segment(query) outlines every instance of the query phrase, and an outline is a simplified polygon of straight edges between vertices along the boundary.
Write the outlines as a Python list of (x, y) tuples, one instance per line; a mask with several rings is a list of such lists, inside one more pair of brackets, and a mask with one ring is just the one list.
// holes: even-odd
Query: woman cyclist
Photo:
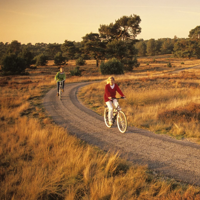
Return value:
[(107, 105), (109, 110), (108, 115), (109, 125), (112, 126), (112, 121), (113, 109), (113, 105), (117, 108), (119, 105), (117, 99), (113, 99), (111, 98), (116, 98), (116, 91), (122, 96), (120, 97), (124, 97), (125, 99), (125, 95), (122, 92), (119, 87), (115, 82), (114, 76), (113, 78), (112, 76), (107, 79), (107, 83), (105, 87), (104, 100), (106, 102), (106, 106)]

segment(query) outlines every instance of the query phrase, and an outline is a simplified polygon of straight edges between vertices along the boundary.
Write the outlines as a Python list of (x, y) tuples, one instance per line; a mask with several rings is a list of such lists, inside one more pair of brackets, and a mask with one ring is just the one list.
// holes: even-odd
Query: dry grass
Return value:
[[(175, 58), (171, 55), (161, 55), (161, 56), (143, 57), (138, 59), (139, 63), (140, 61), (140, 66), (137, 70), (136, 68), (135, 71), (142, 71), (140, 70), (147, 71), (158, 71), (156, 72), (167, 70), (167, 71), (170, 70), (178, 69), (187, 68), (198, 65), (200, 64), (200, 60), (199, 59), (191, 58), (193, 59), (181, 58)], [(170, 62), (172, 66), (172, 68), (167, 67), (167, 64)]]
[(198, 194), (200, 191), (199, 189), (191, 186), (182, 185), (174, 181), (168, 181), (160, 178), (155, 179), (152, 174), (148, 172), (146, 167), (137, 166), (133, 166), (118, 158), (117, 154), (105, 153), (95, 150), (94, 148), (83, 143), (74, 137), (67, 134), (65, 130), (54, 125), (48, 124), (48, 126), (42, 127), (40, 122), (36, 119), (30, 119), (23, 117), (16, 122), (14, 126), (5, 131), (3, 137), (1, 134), (1, 145), (0, 152), (1, 160), (0, 165), (1, 171), (0, 175), (1, 179), (0, 196), (1, 199), (85, 199), (162, 199), (196, 199), (200, 198)]
[[(42, 97), (50, 88), (55, 87), (54, 74), (57, 70), (57, 66), (53, 66), (51, 61), (48, 66), (30, 70), (30, 75), (26, 76), (14, 76), (0, 77), (0, 90), (1, 94), (0, 101), (0, 199), (65, 199), (69, 200), (88, 199), (96, 200), (147, 199), (199, 199), (200, 188), (186, 185), (164, 178), (155, 176), (144, 166), (134, 166), (119, 158), (117, 154), (105, 153), (93, 147), (88, 145), (74, 137), (69, 135), (66, 130), (55, 125), (47, 116), (42, 105)], [(98, 101), (92, 96), (91, 101), (93, 107), (98, 110), (103, 103), (101, 97), (101, 92), (104, 90), (104, 83), (87, 86), (90, 92), (85, 93), (88, 98), (95, 93), (99, 92)], [(140, 104), (144, 102), (149, 106), (152, 106), (154, 100), (160, 101), (158, 97), (153, 97), (150, 93), (145, 97), (141, 98), (139, 101), (135, 98), (132, 107), (144, 107)], [(130, 87), (135, 88), (140, 81), (145, 84), (149, 81), (134, 80), (133, 83), (128, 80), (123, 80), (125, 76), (119, 76), (118, 79), (123, 89)], [(67, 82), (105, 79), (105, 76), (93, 76), (87, 75), (83, 77), (68, 77)], [(182, 95), (186, 93), (183, 90), (179, 96), (174, 93), (174, 97), (182, 99)], [(167, 95), (163, 92), (162, 99), (166, 99)], [(127, 75), (126, 78), (133, 78), (133, 75)], [(124, 100), (124, 106), (128, 105), (128, 97), (126, 103)], [(89, 74), (85, 65), (85, 74)], [(90, 70), (93, 63), (87, 67)], [(147, 98), (152, 99), (146, 101)], [(167, 101), (171, 101), (168, 97)]]
[[(199, 124), (200, 118), (200, 113), (199, 109), (200, 103), (200, 79), (199, 81), (200, 74), (200, 70), (196, 69), (194, 70), (190, 69), (190, 71), (185, 71), (180, 73), (159, 75), (146, 76), (139, 78), (136, 76), (127, 75), (121, 76), (116, 76), (117, 81), (127, 98), (127, 99), (120, 102), (121, 106), (128, 116), (129, 125), (146, 128), (157, 133), (162, 133), (171, 135), (178, 138), (187, 138), (199, 143), (200, 139), (200, 128)], [(103, 116), (103, 98), (105, 81), (102, 82), (87, 86), (80, 91), (80, 97), (85, 104)]]

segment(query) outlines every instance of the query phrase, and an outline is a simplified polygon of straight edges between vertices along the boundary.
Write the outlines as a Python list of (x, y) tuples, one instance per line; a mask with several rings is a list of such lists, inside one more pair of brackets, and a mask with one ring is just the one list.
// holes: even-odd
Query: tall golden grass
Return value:
[(22, 117), (15, 123), (13, 127), (8, 128), (1, 137), (1, 146), (0, 151), (1, 161), (0, 165), (1, 169), (1, 179), (0, 198), (3, 199), (85, 199), (92, 199), (96, 200), (101, 199), (170, 199), (196, 199), (200, 198), (199, 194), (199, 189), (191, 186), (182, 185), (174, 181), (170, 181), (159, 178), (154, 178), (152, 174), (148, 172), (146, 167), (131, 165), (120, 159), (117, 154), (108, 153), (106, 154), (93, 148), (74, 137), (69, 135), (64, 129), (51, 124), (42, 127), (41, 123), (37, 119)]
[[(0, 199), (31, 199), (59, 199), (76, 200), (81, 199), (104, 200), (109, 199), (113, 200), (132, 199), (199, 199), (200, 188), (183, 184), (166, 178), (153, 175), (145, 166), (136, 166), (119, 158), (118, 154), (114, 154), (111, 152), (105, 153), (98, 149), (87, 144), (73, 136), (69, 135), (66, 130), (54, 124), (52, 120), (47, 116), (42, 105), (42, 97), (50, 88), (55, 87), (55, 82), (53, 76), (43, 75), (36, 73), (34, 75), (9, 77), (0, 79), (1, 88), (0, 107)], [(88, 86), (86, 96), (93, 95), (94, 104), (94, 108), (100, 107), (103, 103), (101, 97), (101, 93), (104, 87), (104, 83)], [(89, 77), (68, 78), (67, 82), (94, 80), (99, 80), (107, 77)], [(140, 108), (141, 102), (145, 102), (146, 97), (138, 101), (134, 100), (133, 107), (136, 102)], [(120, 81), (124, 91), (127, 86), (127, 81)], [(152, 105), (153, 96), (151, 96), (152, 101), (147, 101), (148, 105)], [(97, 101), (94, 97), (100, 91)], [(118, 79), (123, 80), (123, 75)], [(51, 66), (49, 70), (47, 74), (51, 72)], [(168, 96), (163, 94), (164, 99)], [(127, 103), (129, 98), (127, 93)]]
[[(181, 138), (186, 137), (199, 143), (200, 133), (200, 128), (199, 124), (200, 118), (200, 111), (197, 109), (200, 104), (200, 80), (199, 82), (200, 73), (199, 69), (194, 71), (186, 72), (173, 75), (162, 75), (149, 77), (147, 76), (143, 78), (133, 78), (129, 75), (121, 76), (120, 77), (116, 76), (117, 82), (126, 96), (126, 100), (122, 100), (120, 103), (128, 118), (129, 125), (150, 129), (152, 131), (159, 133), (163, 133), (171, 135)], [(100, 83), (95, 83), (82, 89), (79, 95), (86, 105), (93, 109), (100, 114), (103, 115), (103, 104), (104, 106), (103, 97), (105, 84), (105, 80)], [(166, 119), (167, 115), (169, 119)], [(176, 114), (178, 109), (178, 114)]]

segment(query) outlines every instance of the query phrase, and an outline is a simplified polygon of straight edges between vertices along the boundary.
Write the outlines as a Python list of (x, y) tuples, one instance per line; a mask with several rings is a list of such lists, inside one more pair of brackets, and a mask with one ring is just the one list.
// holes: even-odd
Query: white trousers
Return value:
[(113, 106), (113, 104), (115, 108), (117, 108), (119, 104), (118, 103), (117, 99), (113, 99), (113, 101), (107, 101), (106, 104), (109, 110), (108, 114), (108, 118), (109, 122), (112, 122), (113, 110), (114, 109)]

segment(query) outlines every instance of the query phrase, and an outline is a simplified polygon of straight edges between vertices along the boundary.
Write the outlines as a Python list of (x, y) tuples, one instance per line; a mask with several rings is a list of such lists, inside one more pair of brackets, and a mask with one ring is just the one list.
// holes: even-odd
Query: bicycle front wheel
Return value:
[(104, 121), (107, 127), (110, 128), (112, 126), (109, 125), (108, 114), (108, 109), (107, 106), (104, 110)]
[(117, 117), (117, 124), (118, 128), (121, 133), (125, 133), (127, 129), (127, 119), (125, 114), (123, 113), (125, 112), (119, 111)]

